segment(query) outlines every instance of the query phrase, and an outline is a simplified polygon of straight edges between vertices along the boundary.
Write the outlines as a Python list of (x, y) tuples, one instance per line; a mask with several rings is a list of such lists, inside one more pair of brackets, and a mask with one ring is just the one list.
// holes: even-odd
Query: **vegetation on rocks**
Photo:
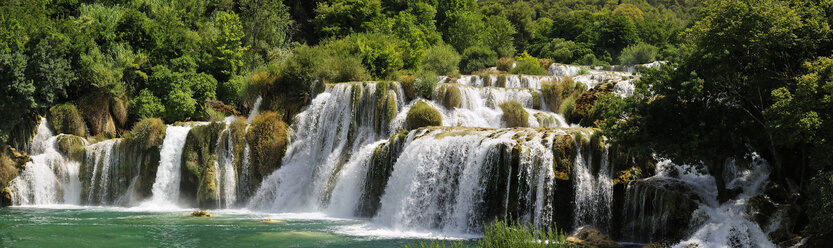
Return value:
[(432, 107), (427, 103), (423, 101), (419, 101), (412, 105), (407, 115), (406, 120), (407, 126), (410, 130), (430, 126), (441, 126), (443, 122), (442, 118), (442, 114), (436, 109)]
[(204, 207), (215, 207), (217, 201), (216, 196), (217, 189), (214, 175), (209, 173), (214, 173), (213, 164), (216, 158), (215, 154), (218, 137), (225, 128), (225, 123), (216, 122), (206, 125), (193, 127), (188, 134), (183, 149), (181, 170), (180, 193), (182, 199), (194, 199), (197, 206)]
[(448, 109), (452, 109), (461, 107), (462, 98), (461, 97), (461, 93), (458, 87), (454, 85), (447, 85), (449, 86), (442, 87), (440, 92), (440, 98), (443, 105)]
[(253, 182), (259, 182), (281, 166), (281, 159), (285, 153), (288, 145), (288, 125), (283, 122), (281, 116), (274, 112), (269, 111), (261, 113), (253, 119), (246, 138), (251, 147), (251, 159), (250, 164), (254, 166), (252, 169), (254, 178)]
[(525, 127), (529, 126), (528, 122), (529, 118), (529, 115), (520, 103), (516, 102), (502, 102), (499, 106), (503, 112), (502, 119), (506, 123), (508, 127)]
[(55, 105), (49, 109), (49, 122), (56, 133), (61, 133), (70, 134), (83, 137), (86, 136), (86, 126), (84, 121), (75, 105), (68, 103), (63, 103), (65, 104)]

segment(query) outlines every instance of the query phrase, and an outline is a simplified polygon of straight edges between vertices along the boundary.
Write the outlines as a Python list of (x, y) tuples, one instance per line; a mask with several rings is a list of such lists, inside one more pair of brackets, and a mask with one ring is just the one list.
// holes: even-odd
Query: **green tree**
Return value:
[[(0, 92), (3, 96), (0, 100), (0, 110), (7, 115), (21, 117), (29, 114), (37, 105), (34, 96), (36, 89), (33, 82), (25, 78), (25, 71), (28, 58), (24, 55), (20, 53), (15, 53), (11, 54), (5, 53), (0, 53)], [(21, 118), (4, 118), (0, 123), (0, 142), (6, 142), (9, 138), (11, 130), (20, 123)]]
[(533, 57), (525, 52), (516, 58), (516, 66), (509, 71), (512, 74), (540, 75), (547, 75), (547, 70), (541, 67), (540, 63), (539, 63), (537, 58)]
[(313, 21), (316, 31), (321, 37), (331, 37), (340, 38), (345, 37), (351, 34), (364, 32), (369, 30), (372, 22), (381, 16), (381, 4), (380, 0), (334, 0), (329, 3), (319, 3), (315, 10), (315, 17)]
[(486, 28), (483, 36), (484, 45), (496, 51), (499, 57), (510, 57), (514, 55), (515, 51), (515, 47), (513, 43), (513, 36), (517, 33), (511, 22), (502, 16), (491, 16), (486, 19), (485, 24)]
[(461, 72), (468, 74), (481, 69), (487, 68), (491, 66), (495, 63), (498, 58), (496, 52), (488, 48), (480, 46), (476, 46), (467, 48), (463, 53), (460, 65)]
[(257, 64), (275, 60), (277, 55), (275, 50), (286, 47), (290, 43), (291, 26), (293, 23), (289, 15), (288, 8), (279, 0), (241, 0), (239, 4), (241, 21), (245, 32), (245, 46), (251, 48), (248, 52), (247, 63), (252, 70)]
[(192, 98), (190, 93), (177, 89), (175, 89), (168, 94), (166, 98), (164, 111), (165, 115), (165, 120), (168, 122), (173, 122), (182, 120), (186, 120), (192, 116), (195, 112), (196, 108), (196, 101)]
[(156, 118), (163, 117), (165, 112), (165, 107), (162, 103), (160, 99), (155, 96), (150, 91), (146, 89), (142, 89), (137, 96), (132, 99), (129, 104), (129, 112), (134, 119), (151, 118)]
[(451, 75), (458, 71), (458, 66), (461, 60), (460, 54), (449, 45), (445, 44), (438, 44), (427, 50), (425, 57), (422, 62), (422, 67), (423, 69), (435, 72), (441, 75)]
[(629, 46), (624, 49), (621, 53), (619, 60), (620, 64), (631, 65), (639, 64), (643, 64), (655, 61), (658, 55), (658, 48), (649, 44), (645, 43), (641, 43)]
[(243, 60), (244, 53), (248, 50), (249, 46), (243, 46), (243, 42), (244, 34), (242, 25), (239, 16), (233, 12), (219, 12), (214, 18), (213, 23), (219, 32), (216, 38), (212, 41), (213, 45), (212, 53), (214, 62), (214, 66), (220, 73), (213, 75), (221, 81), (227, 81), (232, 75), (236, 74), (243, 65)]

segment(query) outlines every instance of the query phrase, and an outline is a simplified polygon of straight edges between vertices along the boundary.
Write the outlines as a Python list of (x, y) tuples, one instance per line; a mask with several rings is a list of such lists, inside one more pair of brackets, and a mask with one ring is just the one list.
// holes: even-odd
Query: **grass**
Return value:
[[(566, 242), (566, 235), (556, 231), (552, 228), (538, 229), (529, 224), (522, 224), (516, 221), (510, 221), (502, 220), (484, 227), (483, 238), (477, 240), (472, 247), (490, 248), (513, 248), (517, 247), (532, 248), (544, 248), (573, 247)], [(461, 241), (441, 241), (436, 240), (429, 242), (421, 242), (411, 245), (405, 245), (404, 248), (454, 248), (471, 247), (471, 242)]]

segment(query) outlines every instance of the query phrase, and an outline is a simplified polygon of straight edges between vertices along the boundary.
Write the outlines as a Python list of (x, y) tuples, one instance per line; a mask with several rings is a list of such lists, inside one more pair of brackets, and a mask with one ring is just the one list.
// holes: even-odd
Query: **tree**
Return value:
[(459, 51), (465, 51), (468, 47), (478, 46), (483, 44), (482, 32), (485, 27), (482, 15), (476, 12), (466, 11), (461, 11), (459, 12), (455, 12), (446, 17), (446, 28), (443, 36), (446, 42), (454, 47)]
[(510, 5), (507, 11), (507, 18), (515, 28), (516, 32), (513, 36), (516, 51), (524, 51), (534, 31), (533, 12), (532, 8), (530, 8), (529, 3), (523, 1), (519, 1)]
[(444, 44), (439, 44), (434, 46), (433, 46), (426, 51), (426, 55), (422, 62), (422, 67), (423, 69), (435, 72), (441, 75), (448, 75), (453, 74), (458, 71), (458, 66), (461, 60), (461, 56), (450, 45)]
[(153, 95), (150, 91), (146, 89), (142, 89), (137, 96), (130, 101), (129, 106), (129, 111), (131, 115), (136, 119), (149, 118), (156, 118), (163, 117), (165, 111), (165, 107), (162, 103), (160, 99)]
[(513, 56), (516, 50), (513, 44), (514, 39), (513, 36), (517, 33), (511, 22), (502, 16), (489, 16), (486, 20), (485, 24), (486, 28), (483, 39), (484, 45), (496, 51), (499, 57), (509, 57)]
[(220, 72), (213, 75), (221, 81), (226, 81), (240, 69), (243, 65), (242, 57), (249, 47), (243, 47), (243, 42), (244, 34), (242, 25), (239, 16), (233, 12), (221, 12), (216, 15), (213, 23), (219, 32), (217, 37), (213, 41), (213, 55), (215, 62), (214, 68)]
[(480, 46), (476, 46), (474, 47), (469, 47), (463, 52), (460, 67), (462, 73), (468, 74), (478, 70), (486, 68), (492, 66), (498, 58), (496, 52), (488, 48)]
[(354, 33), (360, 33), (370, 30), (370, 26), (373, 21), (381, 16), (381, 4), (380, 0), (335, 0), (330, 3), (319, 3), (315, 10), (315, 17), (313, 21), (316, 31), (321, 37), (329, 37), (342, 38)]
[(620, 64), (628, 65), (643, 64), (655, 61), (658, 54), (658, 48), (646, 43), (641, 43), (629, 46), (624, 49), (621, 53), (619, 60)]
[[(3, 96), (0, 100), (0, 110), (7, 115), (19, 117), (29, 114), (37, 105), (34, 97), (35, 89), (33, 82), (25, 78), (25, 68), (28, 58), (24, 55), (20, 53), (15, 53), (11, 54), (5, 53), (0, 53), (0, 92)], [(0, 123), (0, 142), (5, 143), (9, 138), (11, 130), (20, 123), (21, 118), (4, 118)]]
[(249, 47), (247, 63), (251, 70), (258, 64), (274, 60), (276, 55), (271, 51), (286, 47), (291, 39), (291, 27), (293, 22), (290, 19), (288, 8), (279, 0), (242, 0), (239, 3), (241, 21), (245, 32), (245, 46)]
[(547, 75), (547, 70), (541, 67), (539, 63), (537, 58), (532, 57), (532, 56), (525, 52), (516, 58), (516, 66), (510, 70), (511, 75), (512, 74), (541, 75)]

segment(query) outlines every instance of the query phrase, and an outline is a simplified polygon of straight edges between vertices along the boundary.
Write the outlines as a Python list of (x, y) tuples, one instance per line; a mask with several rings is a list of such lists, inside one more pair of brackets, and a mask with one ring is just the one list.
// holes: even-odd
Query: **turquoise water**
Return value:
[[(431, 234), (407, 233), (400, 233), (371, 229), (365, 220), (336, 219), (317, 214), (263, 214), (240, 211), (219, 211), (211, 212), (215, 216), (210, 218), (189, 217), (191, 210), (160, 212), (136, 211), (125, 208), (76, 208), (70, 207), (32, 208), (15, 207), (11, 208), (0, 208), (0, 246), (5, 247), (256, 247), (398, 247), (431, 238)], [(271, 222), (264, 222), (268, 217), (277, 221)]]

